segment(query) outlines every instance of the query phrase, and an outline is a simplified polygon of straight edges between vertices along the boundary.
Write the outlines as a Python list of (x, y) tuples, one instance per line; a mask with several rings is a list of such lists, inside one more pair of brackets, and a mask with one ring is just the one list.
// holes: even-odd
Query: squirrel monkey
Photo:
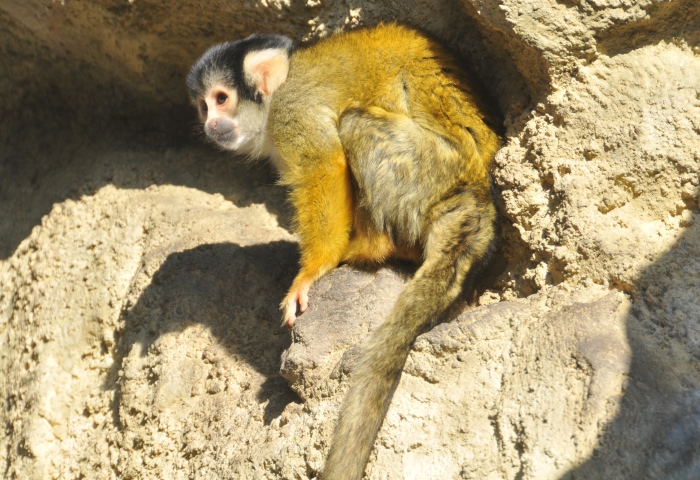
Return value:
[(493, 242), (496, 218), (488, 167), (500, 143), (491, 118), (477, 96), (473, 80), (458, 67), (459, 62), (434, 41), (409, 28), (391, 24), (331, 36), (307, 48), (294, 49), (291, 39), (277, 35), (258, 35), (212, 47), (193, 66), (187, 80), (190, 96), (198, 111), (207, 136), (221, 147), (254, 157), (269, 157), (278, 169), (281, 183), (288, 186), (295, 213), (295, 227), (300, 239), (301, 268), (281, 306), (284, 324), (291, 329), (298, 313), (307, 309), (309, 288), (313, 282), (342, 262), (377, 263), (396, 256), (421, 263), (388, 317), (367, 342), (343, 404), (323, 473), (325, 480), (360, 480), (413, 341), (431, 327), (458, 297), (466, 276), (472, 267), (487, 256)]

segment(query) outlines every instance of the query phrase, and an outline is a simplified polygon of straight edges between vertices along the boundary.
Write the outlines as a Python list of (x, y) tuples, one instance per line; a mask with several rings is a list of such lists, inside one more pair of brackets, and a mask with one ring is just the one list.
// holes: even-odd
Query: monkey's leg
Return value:
[(295, 324), (297, 305), (302, 313), (307, 309), (309, 288), (314, 281), (335, 267), (340, 263), (347, 248), (353, 220), (353, 200), (348, 169), (343, 152), (339, 151), (324, 163), (317, 163), (313, 169), (309, 168), (302, 175), (304, 181), (291, 183), (292, 191), (290, 197), (296, 212), (296, 229), (300, 238), (301, 268), (281, 306), (283, 313), (283, 324), (290, 328)]
[(368, 213), (364, 211), (362, 207), (357, 207), (355, 211), (355, 215), (353, 227), (353, 232), (346, 250), (343, 256), (343, 261), (355, 264), (380, 264), (390, 258), (395, 258), (409, 261), (418, 264), (422, 259), (422, 250), (417, 246), (406, 247), (396, 246), (387, 232), (380, 232), (373, 224)]
[(416, 247), (406, 248), (397, 248), (393, 243), (387, 234), (373, 233), (375, 234), (363, 234), (356, 235), (351, 239), (346, 252), (343, 257), (343, 261), (362, 264), (376, 264), (381, 263), (390, 258), (395, 258), (409, 261), (415, 263), (420, 263), (422, 259), (422, 254), (420, 248)]
[(435, 206), (430, 213), (432, 223), (427, 236), (425, 261), (401, 295), (386, 321), (377, 329), (365, 347), (362, 357), (353, 375), (352, 384), (342, 406), (329, 455), (323, 473), (324, 480), (360, 480), (376, 436), (384, 417), (412, 344), (417, 336), (434, 324), (460, 294), (464, 279), (473, 264), (485, 256), (493, 239), (495, 211), (487, 193), (477, 194), (468, 190)]
[(380, 263), (393, 255), (395, 251), (393, 244), (387, 235), (383, 234), (365, 235), (367, 234), (358, 234), (351, 239), (343, 256), (343, 261), (362, 264), (369, 263)]
[(349, 243), (343, 256), (343, 261), (362, 264), (376, 264), (382, 262), (394, 254), (396, 249), (391, 239), (386, 233), (380, 232), (376, 229), (368, 219), (368, 214), (360, 207), (355, 209), (355, 215), (352, 235)]

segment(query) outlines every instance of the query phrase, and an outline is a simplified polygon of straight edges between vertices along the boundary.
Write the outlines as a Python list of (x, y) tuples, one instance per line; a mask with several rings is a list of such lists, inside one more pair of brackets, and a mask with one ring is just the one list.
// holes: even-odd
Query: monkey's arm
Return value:
[(282, 159), (281, 182), (291, 188), (290, 199), (294, 207), (296, 231), (300, 239), (301, 268), (281, 306), (283, 313), (283, 325), (291, 328), (295, 322), (297, 305), (302, 313), (308, 307), (308, 289), (314, 281), (337, 266), (342, 260), (347, 249), (353, 222), (353, 199), (347, 162), (344, 152), (333, 123), (329, 122), (325, 129), (321, 123), (300, 135), (298, 129), (289, 133), (294, 139), (287, 137), (287, 130), (279, 126), (275, 131), (276, 138), (286, 137), (288, 141), (280, 143), (288, 147), (279, 152)]

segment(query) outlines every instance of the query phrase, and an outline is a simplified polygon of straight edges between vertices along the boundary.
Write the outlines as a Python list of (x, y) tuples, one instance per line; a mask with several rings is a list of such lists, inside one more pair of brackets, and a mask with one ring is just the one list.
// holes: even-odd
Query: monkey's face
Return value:
[(292, 41), (281, 35), (266, 34), (251, 36), (235, 42), (228, 42), (213, 46), (196, 61), (187, 77), (187, 84), (192, 102), (196, 105), (207, 136), (222, 148), (248, 154), (254, 157), (268, 156), (273, 153), (271, 143), (265, 131), (270, 103), (272, 96), (287, 78)]
[(285, 81), (289, 70), (289, 56), (292, 45), (291, 40), (283, 36), (267, 34), (263, 35), (253, 35), (242, 40), (220, 44), (209, 49), (193, 66), (187, 79), (190, 97), (197, 107), (207, 137), (224, 149), (237, 151), (255, 157), (268, 156), (273, 154), (271, 143), (266, 134), (267, 115), (272, 96)]
[(241, 118), (243, 113), (247, 113), (248, 107), (241, 104), (251, 102), (239, 102), (239, 96), (236, 89), (229, 87), (222, 83), (217, 83), (207, 90), (206, 95), (196, 100), (200, 118), (204, 126), (204, 130), (207, 137), (226, 150), (238, 150), (251, 140), (251, 133), (245, 118)]

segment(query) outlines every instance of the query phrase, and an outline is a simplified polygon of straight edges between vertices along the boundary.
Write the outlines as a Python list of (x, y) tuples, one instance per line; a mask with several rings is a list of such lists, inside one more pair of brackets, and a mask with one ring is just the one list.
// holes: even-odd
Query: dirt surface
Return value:
[(279, 328), (278, 304), (296, 272), (298, 256), (286, 194), (269, 166), (247, 164), (204, 143), (186, 98), (183, 79), (192, 61), (211, 44), (260, 31), (284, 32), (300, 42), (385, 20), (419, 26), (451, 47), (478, 74), (503, 117), (504, 143), (492, 168), (501, 223), (499, 251), (480, 279), (475, 302), (458, 302), (448, 321), (419, 338), (412, 351), (367, 468), (368, 479), (692, 479), (700, 470), (700, 4), (694, 0), (460, 1), (348, 2), (104, 0), (84, 1), (0, 0), (0, 325), (0, 423), (0, 477), (11, 479), (180, 479), (308, 479), (320, 473), (334, 423), (363, 339), (382, 321), (412, 270), (403, 264), (368, 272), (341, 266), (312, 289), (312, 305), (291, 334)]

